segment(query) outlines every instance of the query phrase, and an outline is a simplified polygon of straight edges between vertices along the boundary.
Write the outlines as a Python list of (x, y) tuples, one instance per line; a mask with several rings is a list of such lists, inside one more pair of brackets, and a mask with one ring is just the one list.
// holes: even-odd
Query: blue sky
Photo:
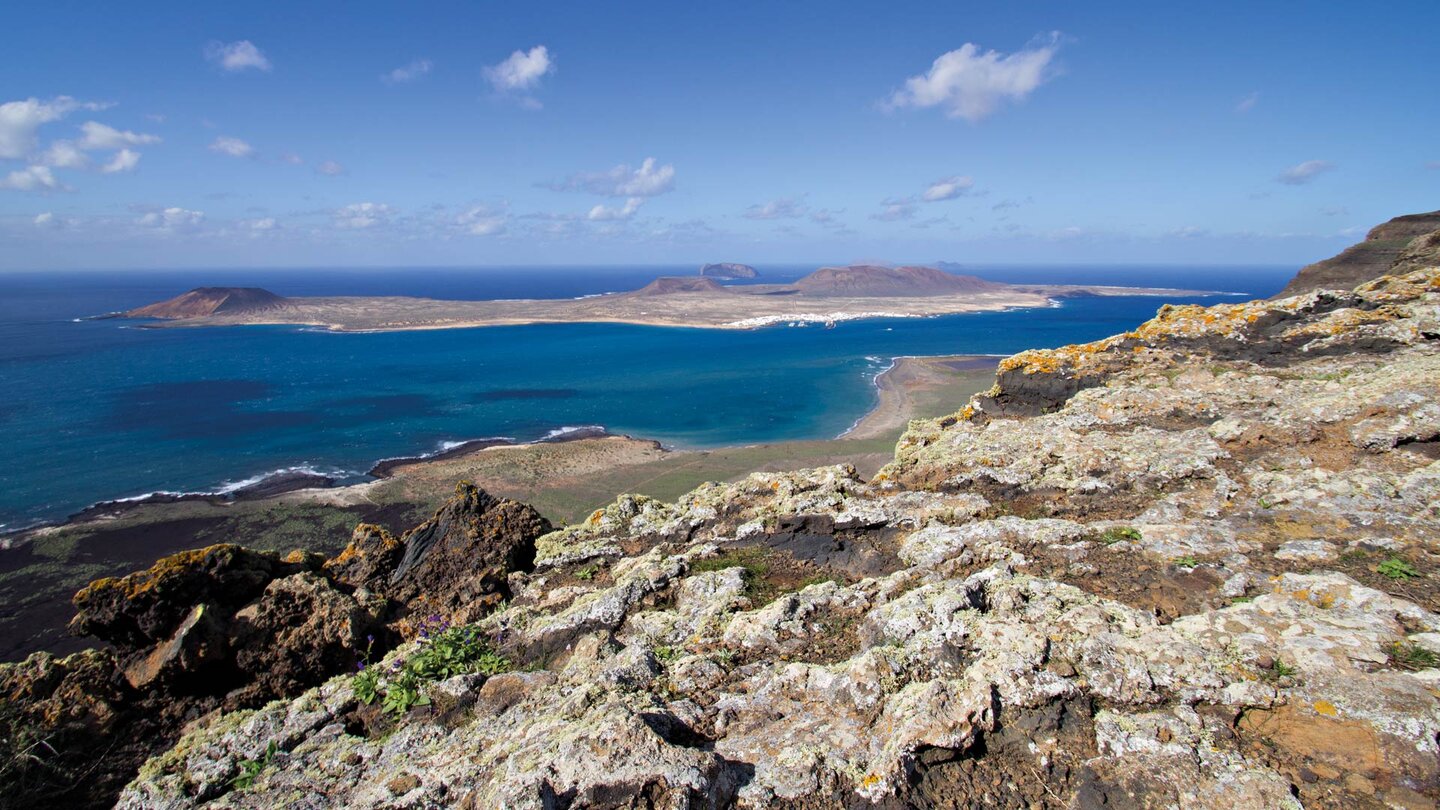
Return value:
[(1440, 208), (1439, 4), (1188, 3), (895, 3), (557, 4), (352, 2), (287, 4), (12, 4), (0, 75), (0, 269), (140, 267), (834, 262), (867, 259), (993, 263), (1302, 263), (1331, 254), (1391, 215)]

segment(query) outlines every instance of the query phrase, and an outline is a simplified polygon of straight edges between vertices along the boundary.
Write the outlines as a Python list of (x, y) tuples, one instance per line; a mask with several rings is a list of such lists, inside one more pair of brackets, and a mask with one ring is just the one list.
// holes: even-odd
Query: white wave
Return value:
[(538, 441), (546, 441), (575, 433), (585, 431), (605, 431), (604, 426), (598, 425), (586, 425), (582, 426), (564, 426), (551, 430), (542, 436)]

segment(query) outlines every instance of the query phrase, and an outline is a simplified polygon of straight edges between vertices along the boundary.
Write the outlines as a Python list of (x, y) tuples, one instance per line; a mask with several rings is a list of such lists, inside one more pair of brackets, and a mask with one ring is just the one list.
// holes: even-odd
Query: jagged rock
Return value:
[(361, 591), (354, 596), (336, 589), (329, 581), (313, 573), (303, 572), (272, 581), (258, 599), (235, 614), (230, 631), (230, 645), (235, 651), (235, 666), (246, 675), (245, 697), (233, 699), (241, 705), (253, 702), (248, 695), (277, 696), (293, 694), (338, 672), (351, 670), (367, 653), (367, 638), (383, 632), (384, 600)]
[(527, 570), (534, 565), (537, 538), (551, 530), (550, 524), (532, 507), (509, 500), (497, 499), (466, 481), (456, 487), (456, 494), (427, 521), (406, 533), (399, 541), (405, 550), (384, 588), (385, 595), (408, 605), (412, 613), (432, 612), (462, 623), (476, 619), (508, 595), (507, 577), (513, 572)]
[(104, 578), (91, 583), (73, 597), (77, 613), (70, 626), (73, 634), (93, 636), (125, 648), (143, 647), (169, 637), (198, 604), (205, 602), (222, 611), (235, 609), (256, 597), (272, 579), (301, 568), (271, 553), (258, 552), (228, 543), (197, 550), (183, 552), (163, 558), (148, 570), (117, 578)]
[(363, 588), (373, 591), (382, 590), (399, 564), (405, 552), (405, 546), (397, 540), (384, 528), (370, 524), (360, 524), (354, 530), (350, 541), (342, 552), (324, 564), (324, 570), (332, 578), (352, 588)]

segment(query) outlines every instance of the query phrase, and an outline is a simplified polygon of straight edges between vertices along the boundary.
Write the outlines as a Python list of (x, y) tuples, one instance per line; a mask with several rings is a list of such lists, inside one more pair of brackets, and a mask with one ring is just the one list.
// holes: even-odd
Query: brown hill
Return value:
[(677, 293), (692, 292), (731, 294), (725, 287), (711, 278), (705, 277), (686, 277), (662, 276), (640, 289), (626, 294), (631, 296), (642, 297), (665, 295)]
[(1361, 283), (1394, 272), (1405, 272), (1404, 268), (1393, 268), (1404, 257), (1411, 269), (1440, 263), (1440, 251), (1436, 250), (1437, 239), (1424, 239), (1440, 229), (1440, 211), (1397, 217), (1370, 230), (1365, 240), (1348, 248), (1336, 256), (1304, 267), (1275, 298), (1288, 297), (1316, 289), (1351, 289)]
[(135, 309), (122, 313), (127, 317), (141, 317), (175, 319), (192, 318), (220, 314), (238, 314), (279, 308), (288, 305), (288, 300), (264, 289), (249, 287), (202, 287), (194, 289), (174, 298)]
[(980, 292), (1002, 289), (1005, 285), (972, 276), (952, 274), (932, 267), (914, 266), (891, 267), (876, 265), (853, 265), (841, 267), (824, 267), (797, 281), (794, 286), (804, 293), (812, 295), (851, 296), (903, 296), (951, 294), (961, 292)]

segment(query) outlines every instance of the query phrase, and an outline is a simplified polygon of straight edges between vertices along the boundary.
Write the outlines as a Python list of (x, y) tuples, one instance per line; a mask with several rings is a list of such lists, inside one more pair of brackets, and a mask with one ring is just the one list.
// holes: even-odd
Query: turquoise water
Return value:
[[(1141, 297), (1072, 299), (1058, 308), (920, 319), (887, 319), (818, 327), (730, 331), (577, 324), (372, 334), (337, 334), (294, 328), (140, 329), (122, 320), (73, 320), (164, 298), (201, 284), (257, 283), (282, 294), (399, 293), (456, 297), (571, 296), (638, 286), (659, 271), (573, 268), (542, 271), (344, 272), (340, 271), (18, 274), (0, 277), (0, 522), (7, 529), (65, 517), (96, 501), (160, 491), (210, 491), (275, 470), (302, 467), (356, 481), (380, 458), (428, 453), (450, 442), (497, 436), (530, 441), (567, 426), (595, 425), (680, 446), (706, 446), (835, 436), (874, 405), (873, 376), (899, 354), (1004, 353), (1100, 338), (1149, 318), (1164, 299)], [(1034, 268), (986, 272), (1019, 280), (1077, 280), (1076, 271), (1100, 281), (1201, 286), (1269, 295), (1289, 273), (1267, 268), (1108, 271)], [(802, 268), (781, 268), (766, 279), (798, 275)], [(1205, 303), (1236, 298), (1175, 299)]]

